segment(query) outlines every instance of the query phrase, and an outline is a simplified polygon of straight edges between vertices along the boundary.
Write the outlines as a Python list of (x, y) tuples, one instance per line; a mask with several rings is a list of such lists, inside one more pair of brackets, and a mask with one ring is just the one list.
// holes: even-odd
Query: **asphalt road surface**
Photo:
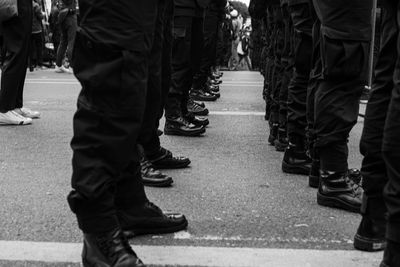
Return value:
[[(257, 72), (225, 72), (221, 89), (221, 97), (216, 103), (208, 103), (210, 124), (204, 137), (193, 137), (161, 136), (161, 144), (176, 154), (190, 157), (192, 164), (188, 169), (164, 171), (173, 177), (174, 185), (170, 188), (146, 188), (149, 199), (165, 210), (183, 212), (189, 220), (189, 227), (187, 231), (161, 236), (144, 236), (130, 240), (132, 245), (142, 259), (151, 266), (359, 266), (366, 267), (379, 265), (383, 253), (361, 253), (353, 249), (353, 238), (360, 219), (360, 215), (318, 206), (316, 202), (316, 190), (309, 187), (307, 177), (283, 174), (281, 170), (282, 154), (267, 144), (268, 130), (267, 123), (264, 119), (264, 102), (262, 98), (262, 78)], [(42, 117), (29, 126), (0, 126), (0, 266), (79, 266), (82, 236), (65, 200), (70, 188), (71, 166), (71, 151), (69, 144), (72, 134), (72, 117), (76, 108), (76, 99), (81, 87), (72, 74), (55, 74), (51, 69), (27, 74), (24, 105), (42, 113)], [(361, 118), (350, 136), (350, 166), (359, 168), (361, 160), (358, 148), (363, 122)]]

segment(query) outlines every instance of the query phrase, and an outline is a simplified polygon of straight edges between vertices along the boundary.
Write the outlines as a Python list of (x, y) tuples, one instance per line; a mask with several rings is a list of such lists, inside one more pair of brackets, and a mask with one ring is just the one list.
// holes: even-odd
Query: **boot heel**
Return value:
[(365, 238), (357, 234), (356, 234), (354, 238), (354, 248), (363, 251), (372, 252), (384, 250), (386, 246), (386, 242), (379, 242), (376, 240)]
[(318, 188), (319, 186), (319, 176), (310, 175), (309, 178), (309, 186), (313, 188)]

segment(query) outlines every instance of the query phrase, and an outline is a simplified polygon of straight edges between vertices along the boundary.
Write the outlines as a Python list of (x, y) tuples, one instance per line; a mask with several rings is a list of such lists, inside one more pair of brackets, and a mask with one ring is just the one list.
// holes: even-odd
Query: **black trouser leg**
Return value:
[(200, 89), (204, 86), (211, 71), (210, 71), (215, 62), (216, 51), (217, 45), (218, 23), (218, 16), (208, 15), (206, 14), (204, 21), (204, 44), (203, 53), (201, 58), (201, 62), (199, 70), (196, 74), (193, 79), (193, 89)]
[(294, 66), (294, 74), (289, 86), (288, 95), (288, 133), (289, 139), (294, 140), (296, 136), (300, 139), (305, 139), (307, 122), (306, 117), (306, 106), (307, 90), (311, 69), (312, 47), (312, 35), (313, 19), (310, 10), (310, 5), (306, 3), (294, 5), (289, 7), (295, 31), (296, 40)]
[(6, 112), (23, 106), (23, 91), (25, 80), (29, 54), (30, 38), (32, 30), (32, 4), (30, 1), (18, 0), (18, 8), (19, 16), (13, 18), (7, 21), (2, 23), (2, 30), (4, 42), (4, 47), (6, 51), (2, 73), (0, 95), (0, 112)]
[[(370, 14), (372, 6), (372, 1), (353, 1), (351, 6), (346, 6), (345, 1), (339, 1), (315, 0), (314, 5), (321, 22), (321, 52), (323, 77), (318, 83), (315, 95), (315, 125), (316, 141), (315, 145), (319, 151), (322, 171), (344, 172), (348, 170), (347, 160), (348, 152), (347, 142), (350, 131), (357, 122), (359, 107), (359, 99), (367, 78), (370, 33), (371, 35)], [(347, 39), (343, 37), (348, 30), (354, 33), (355, 29), (359, 29), (356, 33)], [(337, 25), (343, 33), (339, 34), (331, 29), (331, 25)], [(340, 12), (343, 16), (334, 16)]]
[(71, 60), (74, 41), (77, 28), (77, 20), (76, 15), (68, 15), (61, 24), (60, 27), (61, 30), (60, 43), (58, 47), (56, 59), (56, 65), (61, 67), (65, 54), (67, 54), (68, 59)]
[(185, 111), (190, 88), (191, 88), (194, 73), (198, 70), (202, 47), (203, 33), (202, 35), (203, 20), (202, 18), (188, 17), (174, 17), (174, 24), (173, 33), (172, 64), (171, 84), (165, 108), (166, 117), (172, 117), (181, 116)]
[(163, 115), (164, 111), (165, 103), (166, 103), (171, 83), (171, 73), (172, 69), (171, 68), (172, 52), (173, 34), (172, 36), (174, 4), (173, 1), (168, 1), (166, 5), (164, 17), (163, 30), (163, 42), (162, 53), (161, 88), (161, 107), (159, 111), (159, 119), (161, 119)]
[(161, 92), (162, 70), (163, 31), (164, 13), (164, 2), (159, 2), (158, 11), (153, 40), (153, 45), (149, 61), (149, 74), (146, 95), (146, 106), (141, 131), (138, 142), (143, 147), (145, 154), (149, 155), (157, 153), (160, 148), (160, 140), (157, 131), (159, 123), (159, 114), (162, 103), (161, 102)]
[[(35, 33), (31, 35), (31, 43), (30, 64), (32, 67), (33, 63), (34, 61), (37, 66), (41, 66), (43, 62), (43, 33), (41, 32), (39, 33)], [(36, 61), (35, 61), (32, 59), (36, 59)]]
[(280, 22), (275, 25), (276, 29), (275, 30), (275, 38), (273, 48), (273, 66), (272, 66), (270, 83), (271, 85), (271, 107), (270, 122), (278, 124), (279, 122), (280, 100), (280, 91), (282, 86), (282, 82), (283, 70), (281, 62), (281, 57), (284, 45), (284, 34), (283, 23)]
[(312, 69), (310, 73), (310, 77), (307, 90), (306, 106), (307, 126), (307, 135), (309, 147), (308, 148), (312, 159), (319, 161), (319, 157), (316, 153), (314, 146), (316, 138), (315, 133), (315, 116), (314, 112), (315, 108), (315, 93), (318, 86), (319, 79), (322, 72), (321, 69), (322, 67), (320, 51), (320, 24), (319, 20), (315, 20), (312, 31), (313, 46), (312, 50)]
[(292, 25), (289, 13), (288, 12), (286, 4), (282, 9), (284, 25), (284, 46), (282, 52), (281, 60), (282, 72), (281, 85), (279, 97), (279, 123), (281, 128), (286, 130), (287, 124), (288, 92), (288, 88), (293, 72), (293, 68), (292, 39)]
[(380, 50), (375, 69), (375, 76), (366, 111), (363, 131), (360, 144), (360, 152), (364, 156), (361, 170), (363, 178), (363, 187), (364, 191), (362, 212), (367, 216), (373, 218), (384, 219), (384, 215), (386, 211), (386, 207), (383, 200), (383, 189), (388, 180), (385, 163), (382, 156), (382, 147), (383, 133), (389, 105), (393, 89), (393, 74), (396, 62), (396, 58), (393, 54), (396, 49), (398, 32), (396, 18), (396, 6), (389, 8), (382, 8), (381, 16), (382, 20)]
[[(106, 232), (117, 227), (116, 206), (122, 208), (145, 202), (146, 198), (140, 177), (137, 148), (137, 141), (145, 109), (145, 102), (148, 71), (148, 59), (150, 55), (150, 48), (136, 51), (129, 51), (103, 45), (92, 40), (80, 33), (76, 38), (73, 64), (76, 77), (82, 85), (82, 90), (78, 99), (78, 109), (75, 114), (73, 123), (74, 129), (74, 135), (71, 144), (73, 151), (73, 163), (72, 186), (74, 190), (69, 194), (68, 199), (72, 211), (77, 215), (79, 226), (85, 233)], [(92, 67), (97, 64), (97, 68)]]
[[(389, 180), (384, 190), (385, 201), (388, 212), (387, 239), (395, 242), (400, 243), (400, 164), (399, 166), (400, 158), (400, 89), (399, 85), (400, 77), (400, 60), (399, 56), (400, 52), (400, 46), (399, 31), (400, 27), (399, 16), (400, 6), (398, 3), (396, 8), (392, 8), (392, 12), (397, 12), (397, 33), (398, 37), (397, 42), (397, 60), (393, 77), (394, 87), (385, 125), (384, 131), (382, 151), (384, 160), (386, 165), (387, 173)], [(399, 253), (397, 250), (396, 254), (398, 258)]]

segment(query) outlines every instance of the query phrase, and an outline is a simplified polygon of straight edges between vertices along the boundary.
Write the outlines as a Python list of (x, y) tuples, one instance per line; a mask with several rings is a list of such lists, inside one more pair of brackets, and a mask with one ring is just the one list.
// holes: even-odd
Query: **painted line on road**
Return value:
[[(44, 80), (38, 81), (40, 80), (30, 81), (28, 80), (24, 83), (29, 84), (48, 84), (67, 85), (80, 85), (80, 83), (71, 79), (68, 80), (70, 81), (58, 81)], [(228, 84), (224, 84), (220, 87), (252, 87), (261, 88), (264, 86), (261, 84), (248, 84), (244, 83), (240, 84), (234, 83), (230, 84), (226, 83)]]
[[(368, 267), (377, 266), (382, 258), (382, 253), (370, 253), (355, 251), (331, 250), (279, 249), (257, 248), (202, 247), (186, 246), (139, 246), (133, 245), (133, 249), (145, 263), (151, 265), (186, 266), (190, 266), (249, 267), (266, 266), (279, 267), (291, 267), (295, 266), (308, 267), (320, 266), (329, 267), (336, 267), (359, 266)], [(79, 263), (81, 260), (82, 243), (31, 242), (23, 241), (0, 241), (0, 260), (13, 261), (35, 261), (57, 263)]]
[(214, 115), (231, 116), (265, 116), (265, 112), (247, 111), (210, 111), (209, 115)]
[(72, 82), (60, 81), (27, 81), (24, 83), (29, 84), (51, 84), (68, 85), (80, 85), (80, 83), (76, 81), (77, 82), (71, 81)]
[[(349, 245), (355, 243), (350, 239), (341, 239), (343, 240), (335, 239), (328, 239), (315, 237), (301, 238), (296, 237), (286, 238), (278, 236), (273, 236), (269, 238), (257, 237), (230, 236), (219, 236), (213, 235), (197, 236), (193, 235), (187, 231), (181, 231), (176, 233), (175, 233), (173, 238), (177, 240), (215, 241), (230, 242), (248, 242), (255, 243), (253, 242), (274, 243), (301, 244), (324, 244), (328, 245), (337, 244)], [(297, 224), (293, 227), (309, 227), (308, 225), (304, 224)], [(165, 237), (156, 235), (151, 238), (156, 239), (161, 239)]]

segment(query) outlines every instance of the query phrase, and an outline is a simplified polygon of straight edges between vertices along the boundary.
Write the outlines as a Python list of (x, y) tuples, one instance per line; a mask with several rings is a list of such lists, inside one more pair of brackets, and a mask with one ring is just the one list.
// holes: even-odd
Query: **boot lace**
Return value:
[(363, 178), (359, 170), (357, 169), (349, 169), (346, 176), (346, 181), (350, 186), (353, 190), (353, 191), (356, 195), (360, 195), (363, 193), (362, 184)]

